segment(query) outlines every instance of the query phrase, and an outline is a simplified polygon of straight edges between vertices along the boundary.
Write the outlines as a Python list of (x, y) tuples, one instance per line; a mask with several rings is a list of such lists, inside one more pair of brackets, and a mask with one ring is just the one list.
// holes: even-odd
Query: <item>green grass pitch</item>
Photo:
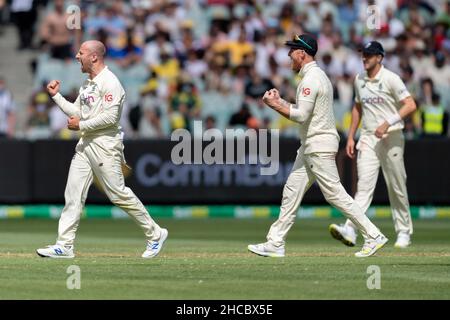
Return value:
[[(169, 236), (164, 249), (157, 258), (146, 260), (139, 257), (144, 249), (143, 233), (131, 220), (81, 219), (76, 245), (76, 258), (67, 260), (39, 258), (35, 253), (35, 248), (54, 243), (57, 227), (57, 220), (43, 220), (24, 219), (0, 220), (0, 299), (206, 299), (435, 299), (450, 299), (450, 219), (434, 220), (416, 220), (412, 247), (407, 249), (394, 249), (395, 236), (392, 221), (388, 219), (376, 219), (376, 223), (390, 239), (386, 247), (373, 257), (359, 259), (352, 256), (360, 248), (361, 237), (357, 247), (349, 248), (332, 239), (328, 232), (328, 224), (337, 220), (315, 219), (297, 220), (287, 237), (286, 258), (266, 258), (247, 253), (247, 244), (263, 241), (273, 219), (170, 219), (156, 219), (159, 224), (168, 228)], [(81, 271), (81, 289), (68, 290), (66, 286), (69, 265), (78, 265)], [(367, 268), (371, 265), (377, 265), (381, 272), (381, 289), (367, 289), (368, 276)]]

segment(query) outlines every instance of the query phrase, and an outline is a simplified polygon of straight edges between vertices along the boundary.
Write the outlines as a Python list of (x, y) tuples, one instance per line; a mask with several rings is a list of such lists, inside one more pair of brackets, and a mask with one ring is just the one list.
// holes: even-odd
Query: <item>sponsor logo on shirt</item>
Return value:
[(112, 94), (108, 93), (109, 94), (106, 94), (104, 98), (106, 102), (110, 102), (114, 99), (113, 98)]
[(310, 88), (303, 88), (302, 91), (302, 95), (305, 96), (311, 95), (310, 94)]
[(90, 95), (83, 94), (81, 97), (81, 100), (83, 104), (87, 104), (94, 103), (95, 99), (94, 96)]
[(375, 97), (371, 97), (363, 98), (361, 100), (362, 103), (375, 104), (381, 104), (385, 103), (385, 101), (382, 97), (376, 96)]

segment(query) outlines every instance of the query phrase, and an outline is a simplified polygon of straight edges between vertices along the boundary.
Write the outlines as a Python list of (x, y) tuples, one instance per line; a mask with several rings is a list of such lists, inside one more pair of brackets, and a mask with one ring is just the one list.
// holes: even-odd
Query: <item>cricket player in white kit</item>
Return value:
[[(358, 181), (355, 200), (365, 213), (368, 209), (371, 203), (379, 172), (380, 165), (386, 182), (397, 238), (395, 247), (404, 248), (410, 246), (413, 229), (406, 185), (406, 174), (403, 156), (404, 152), (403, 119), (413, 113), (416, 109), (416, 104), (399, 76), (385, 68), (381, 63), (384, 56), (383, 46), (375, 40), (366, 44), (362, 50), (362, 58), (366, 72), (356, 76), (354, 84), (355, 94), (355, 103), (352, 110), (352, 120), (346, 148), (347, 155), (351, 158), (355, 157), (355, 144), (354, 139), (355, 133), (362, 120), (362, 125), (360, 138), (356, 147), (358, 151), (357, 160)], [(356, 226), (348, 219), (344, 225), (331, 224), (329, 230), (333, 237), (349, 246), (355, 245), (357, 236)]]
[(298, 208), (305, 193), (313, 183), (317, 182), (326, 200), (332, 205), (341, 211), (358, 227), (366, 241), (361, 251), (354, 254), (358, 257), (366, 257), (375, 254), (388, 240), (366, 216), (352, 197), (348, 195), (341, 183), (336, 166), (335, 157), (338, 150), (339, 138), (336, 128), (333, 110), (333, 89), (330, 80), (314, 61), (314, 57), (317, 51), (317, 41), (309, 35), (300, 35), (285, 44), (290, 47), (289, 56), (292, 61), (292, 69), (299, 74), (301, 79), (297, 89), (296, 103), (292, 104), (282, 99), (276, 89), (271, 89), (264, 94), (263, 101), (270, 107), (285, 117), (300, 123), (300, 136), (302, 144), (298, 152), (294, 165), (285, 185), (278, 219), (272, 225), (267, 236), (267, 242), (248, 246), (249, 251), (262, 256), (281, 257), (285, 256), (285, 242), (288, 231), (295, 221)]
[(38, 255), (42, 257), (61, 258), (74, 258), (74, 240), (90, 185), (95, 177), (112, 203), (119, 207), (129, 214), (143, 230), (147, 241), (147, 246), (142, 258), (154, 258), (160, 251), (168, 235), (168, 231), (158, 226), (150, 216), (143, 204), (129, 188), (125, 186), (122, 166), (124, 162), (122, 134), (119, 122), (125, 97), (125, 91), (117, 78), (104, 63), (105, 46), (101, 42), (92, 40), (84, 42), (76, 56), (81, 65), (82, 73), (88, 73), (89, 77), (79, 90), (79, 96), (73, 104), (67, 101), (59, 92), (59, 81), (53, 80), (47, 86), (48, 91), (58, 105), (69, 118), (68, 123), (68, 129), (81, 131), (81, 137), (76, 147), (74, 156), (72, 160), (65, 192), (65, 205), (59, 221), (58, 236), (56, 244), (37, 250)]

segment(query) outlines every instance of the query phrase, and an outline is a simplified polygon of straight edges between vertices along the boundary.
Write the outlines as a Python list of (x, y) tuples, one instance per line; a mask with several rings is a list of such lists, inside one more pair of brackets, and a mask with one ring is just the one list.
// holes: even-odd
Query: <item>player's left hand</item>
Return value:
[(379, 139), (383, 138), (387, 131), (390, 125), (386, 121), (378, 127), (375, 132), (376, 137), (381, 138)]
[(80, 118), (79, 118), (75, 116), (71, 116), (68, 120), (68, 129), (71, 130), (76, 131), (80, 130), (79, 126)]
[(279, 93), (277, 89), (272, 89), (267, 91), (266, 91), (262, 99), (263, 99), (263, 102), (267, 104), (267, 105), (271, 107), (278, 103), (280, 99), (280, 97)]

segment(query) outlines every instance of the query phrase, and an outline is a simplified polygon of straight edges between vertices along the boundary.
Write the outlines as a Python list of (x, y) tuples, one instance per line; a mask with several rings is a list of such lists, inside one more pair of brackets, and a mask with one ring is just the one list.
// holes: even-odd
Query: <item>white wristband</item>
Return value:
[(293, 108), (295, 107), (291, 104), (289, 107), (290, 111), (289, 116), (290, 120), (297, 121), (295, 122), (299, 122), (301, 118), (301, 111), (297, 108)]
[(286, 107), (289, 108), (290, 108), (291, 104), (285, 100), (283, 99), (281, 99), (281, 104)]
[(401, 121), (402, 121), (402, 120), (401, 116), (397, 113), (396, 114), (391, 116), (386, 119), (386, 120), (389, 124), (391, 126)]

